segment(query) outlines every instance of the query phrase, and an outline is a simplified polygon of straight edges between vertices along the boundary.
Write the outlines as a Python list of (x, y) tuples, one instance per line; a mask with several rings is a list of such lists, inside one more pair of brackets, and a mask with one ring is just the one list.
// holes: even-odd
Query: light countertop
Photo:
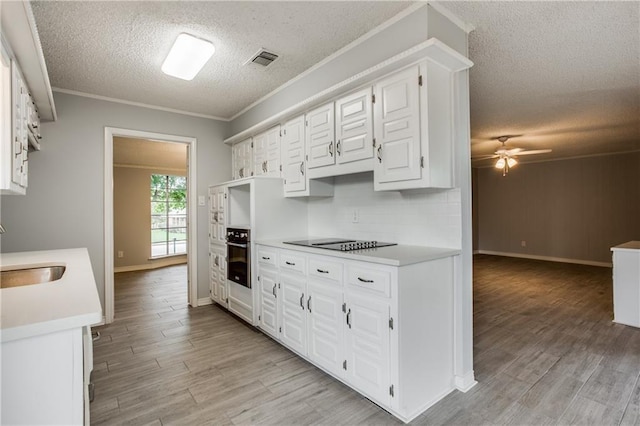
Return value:
[(640, 250), (640, 241), (630, 241), (628, 242), (627, 242), (611, 248), (612, 251), (636, 251)]
[[(259, 240), (254, 243), (272, 247), (346, 259), (361, 261), (394, 266), (402, 266), (458, 255), (462, 252), (458, 249), (435, 247), (400, 245), (351, 251), (338, 251), (287, 244), (283, 243), (282, 240)], [(288, 239), (294, 241), (296, 239)]]
[(0, 329), (1, 341), (5, 342), (95, 324), (102, 321), (102, 310), (87, 248), (10, 253), (0, 254), (0, 266), (4, 269), (14, 269), (13, 267), (64, 265), (66, 269), (61, 279), (51, 282), (10, 288), (0, 289)]

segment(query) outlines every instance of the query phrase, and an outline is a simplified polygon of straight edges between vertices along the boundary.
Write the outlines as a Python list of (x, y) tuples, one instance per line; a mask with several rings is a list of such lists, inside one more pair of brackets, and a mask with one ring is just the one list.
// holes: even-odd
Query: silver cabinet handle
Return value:
[(301, 162), (300, 167), (301, 176), (302, 175), (304, 175), (304, 162)]
[(331, 141), (329, 145), (329, 153), (332, 158), (333, 156), (333, 141)]
[(262, 256), (262, 259), (265, 260), (270, 260), (270, 257), (268, 257)]
[(303, 310), (305, 309), (304, 306), (304, 293), (302, 293), (300, 299), (300, 305)]
[(268, 172), (268, 162), (265, 160), (263, 164), (263, 169), (265, 173)]
[(275, 282), (272, 290), (272, 294), (273, 292), (274, 297), (277, 297), (276, 292), (276, 285)]
[(338, 155), (341, 155), (341, 140), (338, 140), (337, 143), (336, 150)]
[(358, 280), (361, 282), (366, 283), (374, 283), (374, 280), (366, 279), (359, 277), (358, 276)]
[(214, 261), (214, 265), (219, 266), (219, 260), (218, 255), (215, 255)]
[(217, 223), (219, 219), (218, 218), (218, 212), (215, 212), (214, 215), (214, 219)]
[(291, 266), (295, 266), (295, 263), (293, 262), (285, 261), (286, 264)]
[(349, 328), (353, 328), (352, 327), (350, 319), (351, 314), (351, 310), (349, 307), (349, 309), (346, 316), (346, 321)]
[(378, 147), (377, 152), (377, 157), (380, 163), (382, 163), (381, 151), (382, 149), (382, 145), (381, 143)]
[(311, 296), (309, 296), (307, 302), (307, 308), (310, 313), (312, 312), (311, 309), (310, 303), (311, 301)]
[(317, 272), (325, 274), (329, 273), (329, 271), (328, 270), (318, 269), (317, 268)]

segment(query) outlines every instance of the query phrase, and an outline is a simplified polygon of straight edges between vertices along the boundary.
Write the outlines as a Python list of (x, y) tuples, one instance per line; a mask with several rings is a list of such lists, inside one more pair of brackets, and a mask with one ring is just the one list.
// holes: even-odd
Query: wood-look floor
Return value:
[[(300, 424), (391, 425), (399, 421), (363, 397), (214, 305), (188, 309), (186, 302), (186, 267), (182, 265), (147, 272), (117, 273), (115, 291), (116, 321), (99, 329), (102, 336), (94, 348), (96, 397), (90, 408), (92, 424), (135, 425), (248, 424), (296, 425)], [(474, 367), (478, 384), (467, 393), (453, 392), (413, 422), (417, 424), (502, 424), (535, 425), (543, 424), (640, 425), (640, 329), (612, 323), (611, 269), (477, 255), (474, 262)]]

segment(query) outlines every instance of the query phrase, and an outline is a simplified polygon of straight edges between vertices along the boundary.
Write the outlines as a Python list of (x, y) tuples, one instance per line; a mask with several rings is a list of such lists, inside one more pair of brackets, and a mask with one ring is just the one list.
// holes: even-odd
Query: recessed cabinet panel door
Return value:
[(334, 104), (330, 103), (314, 110), (306, 114), (307, 130), (308, 169), (323, 166), (330, 165), (335, 163), (334, 124)]
[(276, 295), (277, 293), (277, 276), (275, 272), (262, 269), (258, 270), (259, 282), (260, 314), (259, 325), (262, 330), (276, 338), (278, 338), (277, 303)]
[(304, 127), (304, 116), (300, 116), (284, 124), (282, 143), (284, 150), (282, 156), (285, 192), (298, 191), (303, 191), (306, 189), (305, 168), (304, 160), (305, 150)]
[(390, 383), (390, 355), (389, 304), (376, 298), (361, 295), (356, 292), (346, 292), (347, 319), (346, 338), (347, 380), (375, 400), (388, 405), (390, 401), (389, 389)]
[(304, 278), (291, 276), (287, 274), (281, 274), (280, 278), (281, 302), (280, 306), (281, 310), (281, 329), (280, 338), (282, 343), (301, 354), (306, 355), (306, 329), (305, 292), (306, 284)]
[(210, 250), (209, 262), (210, 264), (210, 298), (215, 301), (219, 300), (218, 299), (218, 268), (215, 264), (215, 254)]
[(372, 111), (371, 88), (367, 88), (336, 101), (336, 135), (337, 143), (336, 147), (337, 163), (345, 163), (373, 157), (373, 128)]
[(343, 339), (344, 317), (342, 310), (343, 292), (341, 288), (327, 282), (318, 280), (309, 282), (307, 299), (308, 337), (308, 355), (311, 360), (337, 376), (342, 377), (344, 373), (343, 365), (344, 357), (344, 343)]
[(377, 144), (374, 170), (376, 182), (394, 182), (421, 178), (421, 171), (419, 89), (418, 81), (419, 75), (419, 69), (417, 65), (406, 70), (393, 75), (377, 83), (375, 87), (376, 101), (374, 105), (375, 131)]
[(280, 126), (276, 126), (266, 132), (266, 140), (265, 171), (264, 175), (271, 176), (280, 177), (281, 140), (280, 133), (281, 131)]
[(260, 176), (266, 174), (266, 164), (265, 164), (267, 156), (267, 136), (266, 132), (260, 134), (253, 137), (253, 142), (254, 146), (253, 151), (253, 170), (255, 176)]

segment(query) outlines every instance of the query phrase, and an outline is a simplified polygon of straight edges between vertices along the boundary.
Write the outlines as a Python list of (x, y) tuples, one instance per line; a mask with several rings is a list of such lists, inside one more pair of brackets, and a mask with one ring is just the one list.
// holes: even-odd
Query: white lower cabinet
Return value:
[(226, 255), (226, 246), (218, 246), (210, 245), (210, 296), (213, 301), (225, 307), (228, 307), (228, 297), (226, 269), (227, 264)]
[(388, 300), (381, 300), (364, 294), (360, 291), (347, 289), (345, 296), (347, 330), (345, 336), (346, 381), (363, 393), (376, 401), (383, 402), (388, 405), (390, 401), (391, 386), (390, 373), (390, 306)]
[(389, 411), (403, 421), (410, 421), (454, 389), (453, 362), (453, 257), (449, 256), (409, 265), (397, 267), (330, 256), (317, 255), (299, 251), (258, 245), (259, 305), (259, 328), (283, 344)]

